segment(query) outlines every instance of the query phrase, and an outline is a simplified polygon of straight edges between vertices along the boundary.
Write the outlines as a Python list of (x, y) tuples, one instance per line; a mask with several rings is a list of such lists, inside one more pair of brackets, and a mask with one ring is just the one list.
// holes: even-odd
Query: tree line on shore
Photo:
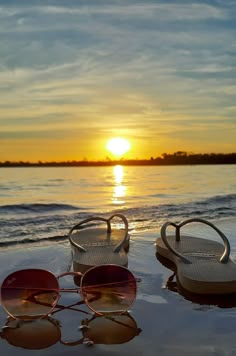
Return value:
[(113, 160), (108, 157), (105, 160), (91, 161), (84, 159), (80, 161), (75, 160), (61, 161), (45, 161), (47, 162), (40, 161), (36, 162), (22, 161), (8, 161), (0, 162), (0, 167), (74, 167), (79, 166), (83, 167), (96, 166), (110, 166), (119, 164), (126, 165), (180, 165), (223, 164), (236, 164), (236, 153), (208, 153), (200, 154), (188, 153), (184, 151), (178, 151), (172, 154), (163, 153), (160, 157), (150, 157), (150, 159), (128, 159), (122, 158), (115, 160)]

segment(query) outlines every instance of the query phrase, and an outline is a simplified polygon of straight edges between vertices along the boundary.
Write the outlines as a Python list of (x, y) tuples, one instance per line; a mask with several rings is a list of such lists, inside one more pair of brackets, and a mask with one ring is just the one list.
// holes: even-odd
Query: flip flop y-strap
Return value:
[(180, 241), (181, 239), (180, 234), (180, 230), (183, 226), (193, 222), (197, 222), (205, 224), (211, 227), (212, 228), (219, 234), (223, 241), (224, 245), (224, 250), (219, 260), (219, 262), (223, 263), (227, 263), (229, 258), (230, 252), (230, 245), (228, 240), (226, 236), (212, 223), (206, 220), (198, 218), (193, 218), (184, 221), (179, 224), (178, 224), (171, 222), (166, 222), (166, 223), (162, 225), (160, 233), (163, 241), (167, 248), (175, 255), (180, 258), (183, 262), (188, 263), (193, 263), (181, 254), (169, 244), (167, 236), (166, 231), (169, 226), (171, 226), (175, 227), (176, 231), (176, 241)]
[(82, 252), (86, 252), (87, 250), (82, 246), (75, 242), (72, 238), (72, 234), (75, 230), (79, 230), (81, 227), (89, 222), (94, 221), (101, 221), (106, 223), (107, 225), (107, 234), (111, 234), (112, 230), (111, 223), (112, 219), (116, 218), (117, 217), (121, 219), (124, 225), (124, 236), (123, 240), (116, 245), (113, 251), (113, 252), (118, 253), (124, 245), (129, 237), (128, 232), (128, 222), (126, 218), (123, 214), (112, 214), (108, 219), (101, 217), (96, 216), (88, 218), (82, 221), (71, 228), (68, 235), (70, 243), (77, 248)]
[(118, 214), (114, 214), (108, 219), (108, 223), (110, 227), (111, 230), (111, 221), (112, 219), (117, 217), (121, 219), (124, 225), (124, 237), (122, 241), (116, 245), (113, 251), (113, 252), (118, 253), (122, 248), (128, 239), (129, 236), (128, 231), (128, 222), (126, 218), (123, 214), (120, 214), (116, 213)]

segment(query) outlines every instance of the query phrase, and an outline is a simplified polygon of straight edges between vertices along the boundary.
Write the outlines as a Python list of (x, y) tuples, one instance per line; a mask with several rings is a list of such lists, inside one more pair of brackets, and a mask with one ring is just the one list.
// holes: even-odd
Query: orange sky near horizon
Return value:
[(1, 4), (0, 39), (0, 128), (0, 161), (32, 161), (103, 160), (117, 158), (105, 148), (108, 140), (115, 137), (123, 137), (131, 143), (131, 149), (121, 156), (128, 159), (146, 159), (180, 151), (191, 153), (236, 153), (236, 110), (235, 99), (236, 95), (235, 38), (236, 25), (234, 3), (203, 0), (199, 3), (167, 0), (140, 2), (118, 0), (113, 3), (102, 2), (99, 6), (92, 0), (86, 2), (65, 0), (58, 2), (48, 0), (46, 4), (37, 2), (12, 0), (10, 6), (7, 0), (3, 0)]
[[(161, 141), (152, 143), (151, 142), (135, 138), (126, 137), (131, 146), (129, 150), (123, 154), (116, 154), (107, 150), (106, 145), (110, 138), (89, 141), (84, 139), (82, 142), (66, 140), (62, 142), (56, 139), (51, 139), (47, 142), (40, 140), (35, 140), (32, 143), (30, 140), (20, 141), (18, 143), (15, 141), (8, 145), (1, 145), (0, 152), (0, 161), (28, 161), (32, 162), (45, 161), (56, 161), (87, 160), (92, 161), (112, 159), (148, 159), (160, 156), (164, 153), (169, 153), (171, 154), (180, 150), (189, 153), (231, 153), (236, 151), (233, 146), (228, 149), (220, 151), (217, 145), (209, 147), (206, 145), (202, 148), (197, 146), (194, 148), (190, 146), (183, 150), (183, 145), (179, 144), (173, 145), (173, 141), (162, 145)], [(3, 154), (5, 150), (8, 154)]]

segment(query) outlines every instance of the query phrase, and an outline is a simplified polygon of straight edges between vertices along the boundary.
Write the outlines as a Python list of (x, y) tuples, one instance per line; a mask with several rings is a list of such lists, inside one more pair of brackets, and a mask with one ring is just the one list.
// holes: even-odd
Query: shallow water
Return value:
[(177, 221), (192, 217), (200, 217), (211, 220), (236, 217), (236, 165), (214, 165), (209, 166), (159, 166), (145, 167), (141, 166), (133, 167), (118, 166), (112, 167), (25, 168), (0, 168), (0, 244), (44, 242), (49, 239), (52, 243), (56, 236), (62, 236), (67, 234), (70, 227), (82, 219), (95, 214), (105, 216), (115, 212), (120, 212), (126, 215), (129, 221), (131, 230), (136, 232), (159, 228), (162, 223), (169, 219)]

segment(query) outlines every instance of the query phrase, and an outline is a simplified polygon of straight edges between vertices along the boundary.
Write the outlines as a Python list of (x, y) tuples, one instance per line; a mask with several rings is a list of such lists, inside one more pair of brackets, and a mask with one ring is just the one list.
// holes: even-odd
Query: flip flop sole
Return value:
[[(224, 251), (224, 246), (219, 242), (202, 238), (195, 237), (188, 235), (181, 235), (181, 240), (176, 242), (176, 237), (173, 235), (169, 235), (168, 240), (169, 244), (179, 253), (183, 255), (194, 256), (215, 256), (220, 258)], [(156, 239), (156, 252), (163, 257), (173, 262), (176, 262), (175, 256), (168, 248), (163, 241), (161, 237)]]
[(73, 266), (74, 271), (83, 273), (90, 268), (97, 265), (106, 264), (113, 264), (120, 265), (126, 267), (128, 266), (128, 257), (126, 251), (122, 250), (117, 253), (113, 253), (113, 247), (109, 246), (89, 246), (86, 252), (82, 252), (77, 248), (72, 246)]
[[(229, 242), (222, 232), (217, 229), (213, 224), (201, 219), (192, 219), (184, 222), (179, 225), (167, 222), (161, 229), (161, 238), (156, 239), (156, 249), (157, 255), (174, 264), (178, 282), (183, 289), (192, 293), (203, 294), (232, 294), (236, 293), (236, 264), (229, 258), (230, 249)], [(167, 226), (171, 225), (176, 227), (176, 231), (180, 232), (180, 228), (190, 222), (202, 222), (214, 228), (220, 235), (224, 241), (224, 245), (215, 241), (203, 238), (196, 237), (189, 235), (176, 235), (166, 236), (166, 230)]]
[[(94, 266), (104, 264), (115, 264), (127, 267), (128, 265), (128, 259), (127, 255), (129, 248), (130, 236), (128, 232), (128, 222), (125, 216), (121, 214), (114, 214), (107, 219), (102, 217), (91, 217), (80, 222), (71, 229), (69, 233), (69, 240), (71, 245), (74, 271), (84, 272)], [(90, 226), (97, 222), (103, 223), (106, 227), (94, 226)], [(117, 226), (114, 220), (115, 218), (121, 220)]]

